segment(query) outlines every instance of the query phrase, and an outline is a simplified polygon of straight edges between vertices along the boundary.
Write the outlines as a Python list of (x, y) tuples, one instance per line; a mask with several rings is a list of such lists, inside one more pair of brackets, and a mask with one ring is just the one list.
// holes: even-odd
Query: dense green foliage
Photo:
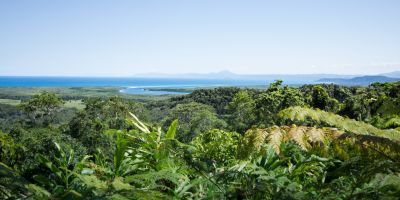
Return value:
[[(188, 95), (137, 102), (131, 98), (111, 96), (105, 88), (106, 96), (94, 98), (83, 94), (84, 88), (79, 89), (80, 93), (73, 93), (73, 97), (59, 91), (60, 96), (47, 92), (26, 95), (19, 105), (0, 104), (0, 199), (399, 199), (400, 189), (400, 83), (376, 83), (366, 87), (347, 87), (335, 85), (305, 85), (298, 88), (281, 85), (282, 81), (275, 81), (264, 90), (232, 88), (200, 89)], [(69, 99), (76, 99), (83, 103), (79, 108), (65, 106)]]
[(20, 104), (21, 109), (29, 116), (29, 122), (34, 126), (38, 126), (42, 125), (46, 126), (54, 122), (54, 120), (56, 113), (64, 102), (54, 94), (46, 92), (44, 92), (39, 95), (34, 95), (34, 97), (27, 102), (25, 103)]
[(190, 102), (192, 103), (179, 104), (175, 107), (171, 109), (167, 116), (166, 115), (164, 126), (167, 127), (173, 120), (177, 119), (181, 122), (177, 129), (178, 133), (178, 139), (184, 142), (188, 142), (198, 135), (207, 131), (213, 128), (224, 128), (226, 125), (224, 121), (219, 119), (215, 113), (213, 108), (209, 106), (194, 102)]

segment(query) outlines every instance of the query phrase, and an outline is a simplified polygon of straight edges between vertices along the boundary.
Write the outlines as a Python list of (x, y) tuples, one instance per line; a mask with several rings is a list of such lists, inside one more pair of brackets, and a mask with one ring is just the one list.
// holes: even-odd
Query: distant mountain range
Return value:
[(387, 82), (391, 82), (400, 81), (400, 78), (396, 78), (384, 76), (359, 76), (361, 77), (356, 77), (348, 79), (342, 78), (326, 78), (320, 79), (316, 82), (327, 83), (333, 83), (343, 85), (368, 85), (375, 82), (382, 82), (380, 83)]
[(380, 74), (380, 75), (394, 78), (400, 78), (400, 71), (395, 71), (393, 72)]
[(135, 75), (135, 77), (156, 78), (168, 78), (191, 79), (210, 79), (245, 80), (262, 80), (266, 82), (271, 82), (279, 79), (284, 81), (288, 84), (311, 84), (317, 81), (322, 78), (352, 78), (356, 76), (350, 75), (346, 75), (324, 74), (262, 74), (258, 75), (248, 74), (239, 74), (233, 73), (229, 71), (219, 71), (221, 72), (203, 74), (197, 73), (173, 74), (165, 74), (155, 73), (141, 74)]
[(371, 76), (355, 75), (348, 75), (326, 74), (262, 74), (258, 75), (240, 74), (236, 74), (226, 70), (221, 72), (203, 74), (197, 73), (175, 74), (166, 74), (156, 73), (138, 74), (133, 77), (158, 78), (168, 78), (191, 79), (220, 79), (243, 80), (263, 80), (267, 82), (271, 82), (278, 79), (283, 80), (287, 84), (304, 84), (327, 83), (332, 83), (346, 85), (368, 85), (374, 82), (387, 82), (400, 81), (400, 71), (396, 71), (388, 73)]

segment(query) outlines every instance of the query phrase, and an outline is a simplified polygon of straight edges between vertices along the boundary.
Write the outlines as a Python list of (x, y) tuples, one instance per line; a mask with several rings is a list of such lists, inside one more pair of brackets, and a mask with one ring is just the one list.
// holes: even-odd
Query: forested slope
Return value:
[(400, 83), (376, 83), (366, 87), (347, 87), (335, 85), (305, 85), (297, 88), (282, 85), (282, 81), (275, 81), (264, 90), (232, 88), (221, 88), (196, 90), (189, 95), (138, 102), (130, 98), (116, 97), (99, 98), (75, 97), (83, 100), (84, 108), (78, 109), (64, 106), (66, 100), (50, 92), (43, 92), (22, 100), (21, 104), (15, 105), (0, 104), (0, 199), (397, 199), (400, 195)]

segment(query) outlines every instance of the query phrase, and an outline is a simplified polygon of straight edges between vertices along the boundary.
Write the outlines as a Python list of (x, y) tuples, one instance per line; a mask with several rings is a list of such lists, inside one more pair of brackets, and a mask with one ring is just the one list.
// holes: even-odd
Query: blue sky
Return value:
[(116, 1), (89, 0), (79, 1), (4, 0), (0, 2), (0, 75), (129, 76), (135, 74), (151, 72), (168, 73), (182, 73), (193, 72), (204, 73), (228, 70), (236, 73), (251, 74), (274, 74), (278, 73), (293, 74), (317, 73), (356, 74), (372, 74), (400, 70), (400, 0), (315, 0), (247, 1), (222, 0), (174, 1), (170, 0)]

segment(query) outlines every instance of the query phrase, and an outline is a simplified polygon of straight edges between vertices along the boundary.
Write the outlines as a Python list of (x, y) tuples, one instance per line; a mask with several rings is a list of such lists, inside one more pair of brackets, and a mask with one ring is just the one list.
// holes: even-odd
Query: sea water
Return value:
[(152, 95), (175, 94), (185, 94), (185, 92), (180, 92), (160, 90), (154, 90), (154, 88), (170, 88), (179, 89), (186, 88), (209, 87), (245, 86), (268, 85), (267, 81), (261, 80), (244, 80), (222, 79), (193, 79), (161, 78), (144, 78), (114, 77), (113, 78), (107, 77), (33, 77), (3, 76), (0, 79), (0, 87), (103, 87), (108, 86), (121, 87), (120, 92), (132, 94), (147, 94)]

